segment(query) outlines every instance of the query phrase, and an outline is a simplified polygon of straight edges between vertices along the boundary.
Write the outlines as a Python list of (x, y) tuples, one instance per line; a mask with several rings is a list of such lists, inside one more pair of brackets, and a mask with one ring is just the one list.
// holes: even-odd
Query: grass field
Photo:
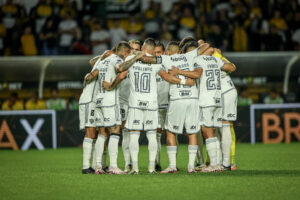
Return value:
[[(105, 199), (109, 200), (120, 199), (164, 199), (180, 200), (191, 199), (300, 199), (300, 143), (289, 144), (263, 145), (237, 144), (237, 171), (207, 174), (186, 174), (188, 156), (186, 144), (179, 147), (178, 166), (181, 170), (178, 174), (147, 174), (148, 155), (147, 146), (140, 147), (140, 175), (81, 175), (82, 148), (71, 148), (41, 151), (31, 150), (27, 152), (0, 150), (0, 199)], [(166, 167), (168, 163), (165, 145), (162, 150), (162, 167)], [(120, 148), (119, 155), (119, 166), (123, 166), (123, 156)]]

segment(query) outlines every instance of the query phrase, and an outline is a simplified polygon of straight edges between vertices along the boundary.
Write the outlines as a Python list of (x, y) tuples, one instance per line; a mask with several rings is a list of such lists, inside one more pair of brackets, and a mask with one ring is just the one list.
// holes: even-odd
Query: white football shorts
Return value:
[(199, 119), (199, 111), (198, 106), (199, 108), (198, 100), (196, 99), (182, 99), (180, 100), (170, 101), (169, 104), (165, 125), (166, 130), (170, 131), (172, 133), (178, 134), (182, 134), (185, 128), (186, 133), (189, 134), (194, 134), (198, 133), (200, 128)]
[(128, 130), (145, 130), (143, 131), (156, 130), (159, 126), (159, 122), (158, 111), (156, 110), (145, 110), (134, 108), (129, 108), (128, 113), (128, 115), (125, 126)]

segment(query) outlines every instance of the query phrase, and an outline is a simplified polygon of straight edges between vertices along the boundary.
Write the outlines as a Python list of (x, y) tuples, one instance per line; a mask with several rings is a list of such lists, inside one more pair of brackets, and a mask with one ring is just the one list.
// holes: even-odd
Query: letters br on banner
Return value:
[(53, 110), (42, 110), (34, 111), (29, 110), (27, 111), (0, 111), (0, 149), (12, 149), (16, 150), (20, 149), (23, 150), (27, 150), (30, 148), (36, 148), (40, 150), (47, 148), (51, 148), (56, 149), (57, 147), (56, 117), (56, 112)]
[(288, 143), (293, 142), (300, 141), (300, 104), (255, 104), (250, 106), (250, 111), (251, 143), (253, 144), (257, 141), (261, 141), (264, 143), (279, 143), (283, 142)]

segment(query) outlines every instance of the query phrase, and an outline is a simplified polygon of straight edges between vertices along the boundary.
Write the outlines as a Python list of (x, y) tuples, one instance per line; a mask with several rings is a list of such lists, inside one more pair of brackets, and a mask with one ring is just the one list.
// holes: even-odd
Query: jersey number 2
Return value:
[[(207, 78), (206, 82), (207, 90), (215, 90), (215, 89), (219, 90), (221, 89), (220, 84), (220, 71), (218, 70), (207, 70), (206, 73)], [(216, 81), (215, 79), (216, 77)]]

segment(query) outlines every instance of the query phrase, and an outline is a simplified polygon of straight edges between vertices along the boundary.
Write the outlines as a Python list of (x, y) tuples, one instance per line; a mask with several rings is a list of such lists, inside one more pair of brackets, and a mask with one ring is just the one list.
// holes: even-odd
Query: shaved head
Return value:
[(147, 38), (144, 42), (142, 47), (142, 51), (146, 52), (152, 55), (154, 55), (154, 49), (156, 45), (155, 40), (152, 38)]
[(179, 46), (178, 42), (174, 41), (170, 41), (172, 42), (169, 42), (166, 49), (166, 53), (167, 55), (171, 55), (175, 54), (179, 52)]

